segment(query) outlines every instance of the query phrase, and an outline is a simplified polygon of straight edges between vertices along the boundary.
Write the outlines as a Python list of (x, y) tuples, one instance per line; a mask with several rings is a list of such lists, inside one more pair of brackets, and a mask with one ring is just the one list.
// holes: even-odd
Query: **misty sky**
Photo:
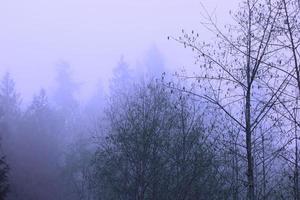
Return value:
[(49, 89), (53, 86), (55, 67), (59, 61), (66, 61), (72, 66), (75, 78), (81, 83), (86, 95), (92, 90), (92, 86), (101, 78), (105, 85), (110, 77), (113, 69), (122, 55), (131, 66), (136, 66), (136, 63), (142, 62), (150, 47), (156, 46), (164, 56), (167, 67), (174, 70), (183, 66), (191, 65), (193, 61), (192, 54), (175, 42), (166, 40), (168, 35), (179, 36), (182, 28), (189, 30), (193, 29), (199, 31), (204, 40), (210, 37), (200, 24), (201, 19), (200, 12), (201, 8), (200, 1), (210, 10), (216, 9), (219, 21), (225, 24), (229, 17), (228, 11), (237, 7), (238, 0), (1, 0), (0, 5), (0, 53), (0, 76), (6, 71), (10, 71), (17, 82), (17, 88), (26, 97), (36, 92), (42, 87)]

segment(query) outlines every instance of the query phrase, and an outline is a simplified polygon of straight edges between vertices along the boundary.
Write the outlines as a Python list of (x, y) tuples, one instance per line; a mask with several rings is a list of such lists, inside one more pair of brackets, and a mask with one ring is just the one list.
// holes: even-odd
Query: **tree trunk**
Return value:
[(249, 89), (246, 96), (246, 114), (245, 118), (246, 122), (246, 139), (247, 157), (247, 164), (248, 170), (247, 168), (248, 186), (248, 198), (249, 200), (253, 200), (255, 199), (254, 180), (253, 165), (252, 146), (252, 141), (251, 124), (251, 120), (250, 122), (251, 117), (251, 113), (250, 106), (251, 108), (250, 99), (250, 89)]
[(265, 139), (263, 133), (262, 134), (262, 149), (263, 157), (262, 155), (263, 159), (262, 165), (263, 169), (263, 182), (262, 195), (263, 195), (262, 199), (265, 200), (266, 198), (266, 173), (265, 158)]
[[(294, 182), (295, 199), (295, 200), (299, 200), (300, 199), (299, 196), (299, 175), (298, 158), (299, 160), (298, 155), (298, 145), (297, 128), (297, 122), (295, 121), (295, 161)], [(297, 106), (294, 111), (295, 113), (295, 119), (296, 121), (297, 119)]]

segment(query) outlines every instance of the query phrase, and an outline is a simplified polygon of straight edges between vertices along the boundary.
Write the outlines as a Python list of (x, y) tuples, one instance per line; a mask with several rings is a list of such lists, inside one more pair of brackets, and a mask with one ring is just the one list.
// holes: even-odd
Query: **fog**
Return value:
[(300, 200), (299, 136), (300, 54), (300, 0), (125, 0), (2, 0), (0, 4), (0, 194), (0, 200), (237, 200), (241, 199), (258, 200), (289, 199)]
[[(71, 65), (74, 76), (82, 85), (82, 98), (90, 95), (96, 83), (101, 80), (106, 87), (116, 64), (122, 55), (132, 68), (137, 67), (137, 63), (143, 63), (147, 56), (147, 52), (155, 45), (164, 58), (167, 68), (174, 70), (190, 64), (190, 56), (173, 42), (167, 41), (167, 36), (179, 34), (182, 28), (190, 29), (199, 28), (201, 1), (193, 0), (186, 1), (182, 0), (168, 0), (162, 2), (158, 0), (130, 0), (126, 1), (118, 0), (105, 1), (101, 0), (35, 0), (23, 1), (12, 0), (1, 2), (0, 13), (0, 25), (1, 29), (0, 38), (1, 45), (0, 72), (2, 74), (7, 71), (11, 72), (17, 82), (17, 86), (27, 100), (42, 87), (49, 89), (53, 89), (56, 64), (62, 61), (67, 62)], [(217, 0), (207, 0), (201, 2), (210, 10), (217, 9), (217, 13), (224, 13), (227, 19), (229, 9), (236, 7), (236, 0), (220, 4)], [(204, 33), (204, 39), (210, 36)]]

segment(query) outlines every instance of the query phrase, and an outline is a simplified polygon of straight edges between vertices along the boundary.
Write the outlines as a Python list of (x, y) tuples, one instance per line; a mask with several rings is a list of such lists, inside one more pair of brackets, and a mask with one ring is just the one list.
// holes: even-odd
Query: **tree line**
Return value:
[(0, 197), (10, 199), (67, 199), (90, 200), (98, 199), (147, 200), (245, 199), (300, 199), (299, 174), (299, 131), (300, 57), (300, 3), (296, 0), (243, 0), (236, 12), (232, 13), (233, 23), (222, 28), (218, 26), (215, 16), (210, 14), (203, 6), (203, 27), (207, 28), (215, 37), (213, 41), (202, 41), (200, 33), (182, 30), (182, 36), (169, 38), (190, 49), (195, 58), (195, 65), (201, 69), (196, 73), (178, 73), (172, 78), (164, 73), (160, 76), (137, 78), (122, 59), (115, 71), (108, 95), (96, 95), (88, 106), (82, 106), (76, 100), (75, 95), (78, 85), (70, 78), (65, 64), (57, 73), (58, 88), (51, 100), (45, 90), (41, 90), (26, 108), (22, 108), (20, 95), (16, 92), (13, 79), (8, 74), (3, 77), (0, 87), (0, 125), (2, 152), (0, 163)]

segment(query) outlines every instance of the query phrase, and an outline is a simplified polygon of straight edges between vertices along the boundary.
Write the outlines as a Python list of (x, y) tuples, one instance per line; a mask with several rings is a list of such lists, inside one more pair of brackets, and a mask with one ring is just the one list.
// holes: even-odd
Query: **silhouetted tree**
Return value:
[[(1, 149), (0, 166), (0, 199), (6, 199), (7, 196), (9, 191), (9, 178), (8, 180), (9, 167), (7, 163), (4, 155), (3, 154), (2, 146), (1, 144)], [(2, 116), (3, 116), (1, 112), (0, 113), (0, 126), (1, 130), (3, 130), (2, 127), (3, 125), (2, 120)], [(3, 137), (4, 133), (3, 135), (1, 131), (1, 137)]]
[(50, 106), (48, 99), (44, 90), (41, 90), (38, 95), (35, 95), (31, 103), (26, 110), (22, 117), (18, 130), (18, 137), (15, 141), (15, 147), (19, 147), (15, 150), (13, 164), (13, 178), (14, 182), (13, 189), (13, 195), (12, 199), (22, 199), (26, 200), (35, 199), (60, 199), (62, 194), (62, 181), (60, 177), (60, 162), (62, 154), (61, 143), (61, 134), (63, 130), (63, 122), (58, 114)]
[(10, 196), (14, 192), (11, 188), (8, 194), (8, 189), (14, 185), (14, 167), (13, 162), (16, 154), (15, 146), (14, 146), (16, 139), (18, 136), (17, 132), (20, 120), (20, 105), (21, 101), (19, 95), (16, 91), (15, 86), (15, 82), (11, 77), (9, 73), (6, 73), (1, 81), (0, 88), (0, 126), (1, 148), (0, 171), (0, 195), (3, 200), (6, 196)]
[(248, 190), (247, 197), (250, 200), (259, 199), (257, 191), (258, 183), (256, 183), (255, 170), (256, 157), (257, 153), (255, 147), (258, 141), (256, 132), (258, 127), (263, 122), (271, 128), (275, 128), (279, 126), (279, 122), (275, 123), (273, 109), (277, 103), (277, 96), (283, 93), (289, 83), (290, 75), (282, 74), (280, 69), (273, 67), (272, 63), (276, 57), (277, 47), (273, 45), (274, 39), (277, 35), (277, 21), (279, 17), (281, 3), (273, 4), (269, 1), (263, 1), (245, 0), (240, 4), (240, 8), (234, 18), (237, 23), (228, 26), (228, 32), (223, 32), (216, 24), (212, 15), (207, 14), (207, 21), (202, 23), (217, 36), (215, 42), (208, 43), (199, 41), (200, 35), (192, 31), (191, 35), (183, 31), (183, 37), (173, 38), (177, 41), (196, 52), (196, 63), (199, 63), (201, 70), (199, 73), (191, 76), (183, 75), (182, 78), (187, 79), (195, 79), (199, 84), (198, 91), (192, 94), (201, 99), (214, 105), (214, 109), (222, 110), (234, 123), (234, 124), (244, 135), (243, 143), (245, 148), (244, 154), (246, 158), (247, 167), (246, 180), (246, 186)]
[(183, 94), (177, 96), (173, 100), (172, 95), (159, 83), (152, 82), (139, 85), (135, 85), (124, 97), (118, 104), (112, 104), (107, 111), (107, 122), (108, 126), (102, 142), (99, 142), (99, 147), (95, 155), (93, 180), (94, 190), (99, 199), (135, 199), (139, 200), (150, 199), (189, 199), (194, 200), (199, 199), (216, 198), (222, 195), (222, 191), (221, 178), (217, 176), (218, 167), (211, 147), (211, 142), (208, 138), (209, 130), (204, 128), (202, 119), (197, 113), (198, 108), (188, 103), (190, 103)]

